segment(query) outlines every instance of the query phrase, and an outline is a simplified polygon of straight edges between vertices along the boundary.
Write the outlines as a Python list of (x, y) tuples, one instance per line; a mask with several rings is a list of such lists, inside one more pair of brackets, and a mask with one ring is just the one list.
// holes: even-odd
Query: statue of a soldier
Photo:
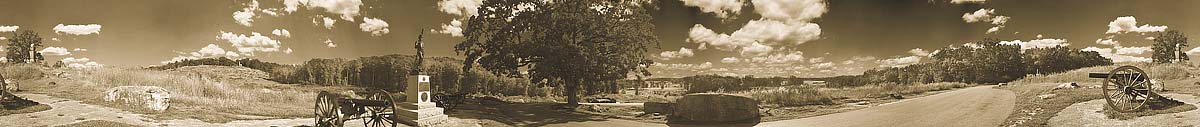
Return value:
[(412, 69), (410, 73), (413, 74), (420, 74), (421, 67), (420, 69), (420, 67), (423, 63), (424, 50), (423, 47), (423, 32), (425, 31), (421, 30), (423, 31), (419, 34), (418, 39), (415, 43), (416, 54), (415, 59), (415, 64)]

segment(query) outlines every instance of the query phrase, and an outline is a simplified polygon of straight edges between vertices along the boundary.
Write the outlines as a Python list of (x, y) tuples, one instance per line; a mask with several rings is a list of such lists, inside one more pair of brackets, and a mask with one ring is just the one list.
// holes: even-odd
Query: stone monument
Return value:
[(426, 127), (429, 126), (435, 126), (439, 124), (447, 122), (448, 116), (443, 113), (444, 109), (436, 106), (436, 102), (432, 102), (433, 95), (430, 91), (430, 76), (424, 75), (420, 72), (420, 67), (423, 62), (423, 50), (422, 39), (423, 35), (419, 35), (415, 48), (417, 49), (416, 62), (406, 79), (407, 85), (405, 89), (406, 101), (400, 104), (401, 108), (398, 114), (400, 119), (399, 122), (412, 126)]

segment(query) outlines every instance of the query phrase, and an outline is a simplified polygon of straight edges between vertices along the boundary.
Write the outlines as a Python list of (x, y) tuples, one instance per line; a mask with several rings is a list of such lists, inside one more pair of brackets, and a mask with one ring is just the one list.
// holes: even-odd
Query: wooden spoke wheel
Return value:
[(344, 121), (341, 117), (339, 108), (341, 108), (340, 105), (339, 98), (333, 94), (325, 91), (322, 91), (317, 95), (314, 111), (316, 117), (315, 122), (315, 126), (320, 127), (341, 127)]
[(384, 102), (384, 105), (380, 106), (369, 106), (365, 107), (367, 114), (369, 118), (363, 119), (365, 126), (372, 127), (393, 127), (397, 126), (398, 115), (395, 114), (396, 111), (394, 99), (392, 97), (387, 91), (379, 90), (373, 93), (368, 96), (365, 100)]
[(1119, 112), (1124, 112), (1137, 111), (1146, 105), (1146, 101), (1149, 101), (1152, 97), (1153, 93), (1152, 84), (1149, 80), (1149, 76), (1142, 70), (1133, 66), (1122, 66), (1109, 72), (1108, 76), (1103, 83), (1102, 90), (1108, 107)]

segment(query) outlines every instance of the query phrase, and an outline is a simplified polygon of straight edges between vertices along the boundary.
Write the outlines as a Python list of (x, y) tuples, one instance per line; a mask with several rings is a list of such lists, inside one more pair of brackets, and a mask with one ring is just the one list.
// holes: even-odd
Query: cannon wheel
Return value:
[(1119, 112), (1128, 112), (1137, 110), (1145, 105), (1145, 102), (1149, 100), (1153, 94), (1152, 85), (1149, 81), (1149, 76), (1142, 70), (1133, 66), (1121, 66), (1108, 73), (1110, 74), (1106, 79), (1102, 87), (1103, 94), (1107, 103), (1107, 106)]
[(459, 102), (460, 98), (457, 98), (452, 95), (443, 93), (438, 93), (433, 96), (433, 101), (437, 102), (437, 106), (444, 108), (447, 110), (451, 110), (455, 109), (457, 105), (462, 102)]
[(370, 115), (368, 119), (363, 120), (365, 126), (372, 127), (393, 127), (397, 126), (398, 115), (395, 115), (396, 110), (394, 100), (389, 92), (379, 90), (371, 94), (366, 100), (372, 100), (386, 102), (386, 106), (378, 107), (371, 106), (365, 107)]
[(314, 111), (316, 117), (315, 122), (317, 127), (341, 127), (343, 124), (343, 120), (340, 115), (341, 114), (338, 109), (340, 108), (339, 98), (328, 92), (322, 91), (317, 95)]

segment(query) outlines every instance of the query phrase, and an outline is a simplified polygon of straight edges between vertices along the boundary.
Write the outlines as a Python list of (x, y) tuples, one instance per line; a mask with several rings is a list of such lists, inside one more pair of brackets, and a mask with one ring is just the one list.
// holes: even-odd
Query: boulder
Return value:
[(729, 122), (755, 119), (760, 117), (758, 106), (759, 102), (747, 97), (729, 94), (715, 93), (698, 93), (694, 94), (689, 94), (676, 100), (673, 117), (679, 118), (683, 120), (703, 122)]
[(105, 101), (122, 103), (126, 104), (142, 106), (148, 109), (156, 111), (164, 111), (169, 107), (170, 97), (170, 93), (166, 89), (156, 86), (119, 86), (108, 89), (104, 98)]
[(1069, 83), (1063, 83), (1059, 85), (1054, 88), (1055, 90), (1062, 89), (1070, 89), (1077, 88), (1081, 87), (1077, 84), (1073, 82)]

